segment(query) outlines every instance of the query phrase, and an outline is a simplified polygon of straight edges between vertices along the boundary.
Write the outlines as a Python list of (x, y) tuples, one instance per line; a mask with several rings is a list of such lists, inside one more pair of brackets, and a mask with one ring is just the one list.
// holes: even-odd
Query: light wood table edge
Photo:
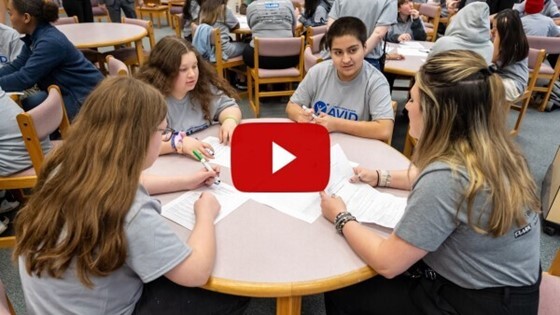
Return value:
[(260, 298), (276, 298), (277, 315), (296, 315), (301, 314), (301, 302), (302, 296), (321, 293), (349, 286), (371, 278), (377, 274), (372, 268), (366, 266), (359, 269), (343, 274), (318, 280), (286, 283), (282, 284), (274, 283), (263, 283), (247, 282), (224, 279), (215, 277), (211, 277), (209, 281), (203, 288), (213, 291), (229, 294)]
[(384, 73), (385, 72), (397, 75), (407, 76), (414, 77), (416, 74), (416, 72), (411, 70), (410, 71), (406, 70), (391, 69), (391, 67), (386, 64), (384, 69)]
[(147, 37), (147, 30), (143, 29), (142, 33), (137, 35), (122, 39), (103, 42), (83, 43), (78, 45), (74, 45), (77, 49), (90, 48), (105, 47), (118, 45), (135, 42), (136, 43), (142, 40), (146, 35)]

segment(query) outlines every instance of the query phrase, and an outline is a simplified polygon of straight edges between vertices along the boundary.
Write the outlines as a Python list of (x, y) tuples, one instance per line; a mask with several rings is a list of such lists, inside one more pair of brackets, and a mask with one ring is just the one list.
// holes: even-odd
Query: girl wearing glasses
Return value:
[(386, 238), (358, 223), (341, 199), (322, 193), (321, 205), (324, 216), (333, 223), (358, 255), (380, 275), (359, 284), (324, 294), (328, 314), (537, 314), (540, 278), (540, 208), (535, 185), (523, 155), (514, 143), (506, 126), (508, 111), (501, 79), (479, 54), (465, 50), (451, 50), (431, 56), (421, 68), (411, 91), (412, 98), (406, 105), (410, 121), (410, 135), (419, 139), (411, 162), (416, 166), (409, 170), (395, 171), (355, 169), (356, 175), (350, 180), (366, 182), (373, 186), (412, 189), (404, 215), (392, 233)]
[(218, 136), (222, 143), (228, 144), (235, 128), (241, 119), (241, 112), (234, 98), (238, 96), (228, 82), (218, 76), (210, 64), (206, 62), (187, 40), (173, 36), (168, 36), (160, 40), (151, 52), (147, 62), (139, 69), (138, 78), (156, 87), (165, 97), (168, 107), (167, 121), (170, 127), (179, 132), (172, 140), (162, 145), (161, 154), (166, 154), (174, 152), (194, 157), (193, 149), (203, 153), (207, 158), (211, 158), (212, 147), (208, 144), (197, 140), (193, 134), (209, 127), (215, 123), (220, 123), (221, 127)]
[[(160, 215), (161, 205), (148, 194), (154, 183), (144, 186), (141, 182), (141, 173), (158, 158), (163, 134), (167, 132), (167, 107), (161, 94), (149, 85), (128, 76), (106, 79), (89, 96), (63, 144), (51, 152), (38, 178), (36, 187), (26, 206), (18, 212), (16, 229), (17, 241), (14, 256), (19, 262), (20, 274), (28, 312), (36, 314), (68, 313), (73, 314), (166, 314), (205, 312), (219, 314), (232, 310), (243, 310), (248, 300), (195, 288), (205, 284), (213, 268), (215, 257), (215, 235), (213, 222), (220, 209), (220, 205), (211, 193), (202, 193), (194, 206), (196, 222), (189, 239), (185, 242), (179, 239)], [(189, 176), (192, 188), (211, 183), (216, 173), (203, 170)]]

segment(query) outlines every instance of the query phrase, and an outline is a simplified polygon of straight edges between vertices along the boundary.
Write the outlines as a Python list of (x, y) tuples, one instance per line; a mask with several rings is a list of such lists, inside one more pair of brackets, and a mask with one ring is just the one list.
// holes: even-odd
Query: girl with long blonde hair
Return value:
[(322, 210), (325, 217), (333, 223), (360, 257), (380, 275), (357, 285), (328, 293), (325, 297), (328, 314), (537, 314), (540, 277), (540, 237), (539, 204), (534, 183), (523, 155), (513, 142), (506, 125), (508, 109), (501, 80), (493, 67), (489, 67), (479, 54), (465, 50), (451, 50), (434, 55), (421, 67), (411, 91), (411, 97), (406, 106), (410, 120), (410, 135), (418, 139), (410, 170), (398, 171), (355, 169), (356, 175), (350, 180), (367, 182), (373, 186), (405, 189), (412, 187), (405, 213), (393, 232), (385, 239), (356, 221), (339, 197), (322, 194)]
[[(159, 284), (171, 285), (183, 296), (172, 301), (166, 296), (164, 306), (179, 303), (192, 310), (200, 306), (194, 297), (203, 289), (187, 288), (201, 286), (207, 282), (215, 260), (215, 238), (213, 222), (221, 207), (212, 193), (203, 193), (195, 204), (196, 223), (187, 242), (181, 241), (160, 215), (161, 205), (149, 195), (140, 182), (141, 173), (157, 159), (162, 141), (169, 140), (171, 132), (166, 123), (167, 106), (161, 94), (154, 88), (138, 80), (127, 77), (105, 79), (89, 96), (63, 144), (50, 153), (38, 177), (37, 184), (26, 206), (18, 212), (16, 228), (17, 243), (13, 254), (18, 261), (28, 312), (40, 314), (66, 313), (81, 314), (116, 314), (149, 313), (161, 310), (154, 298), (160, 290)], [(202, 170), (186, 177), (191, 189), (213, 182), (217, 172)], [(223, 307), (221, 295), (210, 293), (217, 305)]]

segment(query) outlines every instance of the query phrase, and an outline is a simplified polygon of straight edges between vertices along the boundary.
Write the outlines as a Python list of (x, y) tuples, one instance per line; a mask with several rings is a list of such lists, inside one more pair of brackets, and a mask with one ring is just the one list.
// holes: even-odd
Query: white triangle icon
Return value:
[(274, 142), (272, 142), (272, 167), (273, 165), (272, 172), (273, 174), (287, 165), (297, 158), (291, 153), (279, 145)]

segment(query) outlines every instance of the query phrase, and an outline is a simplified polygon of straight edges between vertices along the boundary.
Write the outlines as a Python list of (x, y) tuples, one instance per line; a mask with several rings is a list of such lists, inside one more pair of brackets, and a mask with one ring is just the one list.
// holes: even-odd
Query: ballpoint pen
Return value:
[(312, 111), (312, 110), (307, 107), (308, 106), (303, 105), (302, 107), (304, 110), (305, 111), (310, 111), (312, 113), (312, 117), (315, 118), (319, 117)]
[[(193, 153), (195, 156), (203, 165), (208, 171), (214, 171), (211, 166), (208, 162), (200, 152), (196, 150), (193, 150)], [(220, 178), (217, 175), (215, 178), (214, 184), (219, 185), (221, 182)]]

